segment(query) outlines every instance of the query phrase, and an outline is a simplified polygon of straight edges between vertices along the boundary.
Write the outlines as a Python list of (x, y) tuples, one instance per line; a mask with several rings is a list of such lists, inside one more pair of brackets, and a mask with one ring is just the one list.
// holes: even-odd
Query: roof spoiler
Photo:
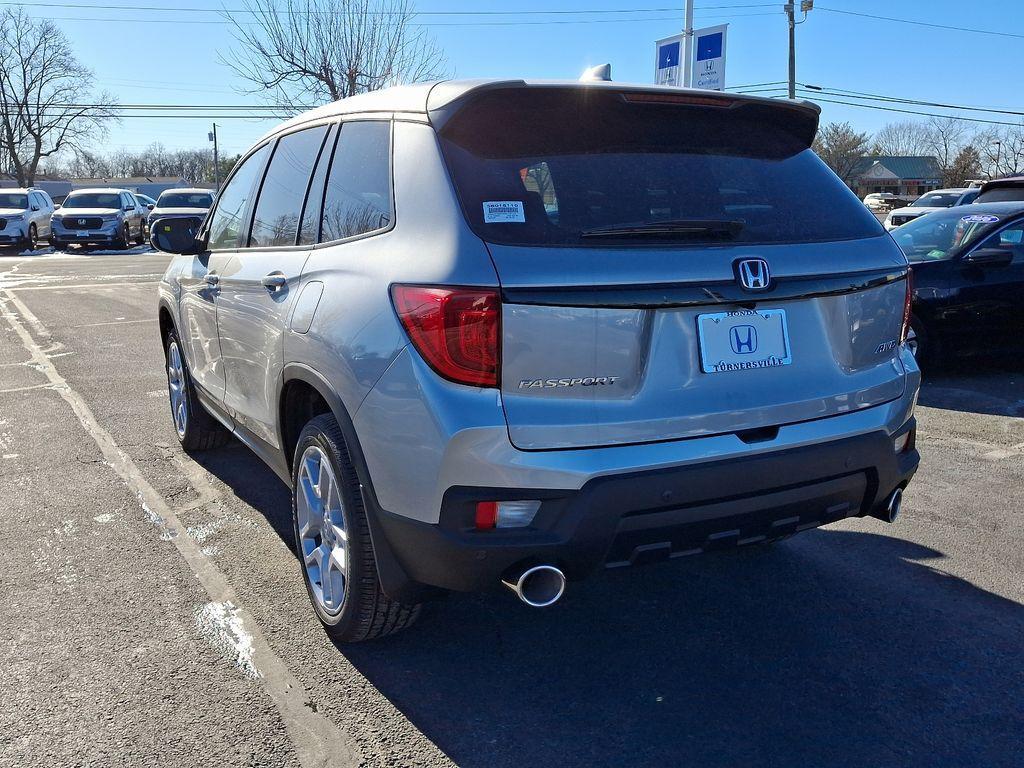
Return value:
[(821, 110), (817, 104), (802, 100), (776, 99), (698, 89), (612, 83), (607, 81), (593, 80), (579, 82), (559, 81), (527, 83), (524, 79), (503, 81), (483, 81), (477, 84), (440, 83), (431, 90), (427, 102), (427, 112), (431, 123), (439, 132), (462, 109), (480, 97), (500, 91), (520, 91), (549, 92), (556, 90), (571, 92), (596, 92), (621, 95), (623, 102), (664, 106), (705, 107), (747, 111), (752, 110), (772, 117), (771, 121), (785, 124), (787, 133), (805, 148), (810, 148), (816, 135)]

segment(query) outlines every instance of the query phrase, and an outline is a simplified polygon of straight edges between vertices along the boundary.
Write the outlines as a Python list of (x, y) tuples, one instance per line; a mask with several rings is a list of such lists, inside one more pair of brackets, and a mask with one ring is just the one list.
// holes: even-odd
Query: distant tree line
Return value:
[[(209, 183), (215, 181), (212, 150), (206, 148), (169, 150), (159, 143), (155, 143), (140, 151), (118, 150), (108, 153), (97, 153), (80, 149), (65, 161), (48, 163), (45, 169), (47, 175), (69, 178), (153, 177), (157, 176), (180, 177), (192, 183)], [(219, 163), (221, 181), (225, 178), (241, 156), (220, 157)]]
[(867, 155), (934, 156), (942, 173), (942, 185), (946, 187), (960, 187), (968, 180), (1024, 174), (1024, 124), (991, 126), (973, 132), (969, 123), (953, 118), (932, 117), (925, 121), (908, 120), (889, 123), (873, 135), (857, 131), (848, 123), (827, 123), (820, 128), (814, 143), (814, 150), (842, 180), (852, 187), (855, 182), (854, 173), (860, 159)]

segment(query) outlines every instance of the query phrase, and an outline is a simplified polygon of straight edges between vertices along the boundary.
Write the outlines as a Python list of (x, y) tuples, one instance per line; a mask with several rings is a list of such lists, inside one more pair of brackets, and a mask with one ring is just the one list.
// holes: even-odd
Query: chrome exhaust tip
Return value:
[(884, 507), (879, 509), (874, 516), (879, 519), (891, 524), (895, 522), (899, 515), (901, 510), (903, 492), (903, 488), (897, 488), (890, 496)]
[(540, 565), (528, 568), (515, 576), (503, 578), (502, 583), (515, 593), (518, 598), (525, 604), (536, 608), (551, 606), (560, 599), (565, 592), (566, 580), (564, 573), (558, 568), (548, 565)]

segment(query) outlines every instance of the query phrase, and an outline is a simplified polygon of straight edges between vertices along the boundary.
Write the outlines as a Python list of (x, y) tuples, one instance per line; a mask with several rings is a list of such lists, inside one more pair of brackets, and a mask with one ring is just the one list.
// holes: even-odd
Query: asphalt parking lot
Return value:
[(918, 410), (922, 464), (896, 525), (858, 518), (800, 535), (771, 548), (712, 555), (600, 576), (571, 588), (556, 608), (529, 612), (508, 595), (453, 596), (432, 606), (412, 631), (373, 645), (337, 648), (323, 635), (309, 607), (291, 547), (288, 491), (249, 451), (235, 444), (191, 460), (178, 449), (166, 403), (166, 384), (155, 313), (155, 285), (169, 257), (142, 248), (119, 254), (0, 256), (0, 604), (0, 765), (312, 766), (316, 765), (611, 766), (1020, 766), (1024, 732), (1024, 366), (973, 362), (927, 379)]

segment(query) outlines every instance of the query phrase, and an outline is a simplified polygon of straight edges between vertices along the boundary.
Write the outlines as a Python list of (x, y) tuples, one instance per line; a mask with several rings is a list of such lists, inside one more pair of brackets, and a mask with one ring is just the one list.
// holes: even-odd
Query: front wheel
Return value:
[(208, 413), (199, 402), (176, 332), (172, 330), (167, 336), (165, 347), (169, 396), (169, 402), (176, 434), (183, 449), (187, 452), (210, 449), (224, 444), (229, 436), (227, 430)]
[(27, 246), (29, 251), (35, 251), (38, 247), (38, 241), (39, 243), (37, 228), (35, 224), (30, 224), (28, 234), (28, 239)]
[(294, 456), (292, 505), (294, 534), (304, 580), (315, 612), (330, 637), (340, 642), (358, 642), (392, 634), (413, 624), (419, 615), (420, 605), (398, 603), (386, 597), (382, 592), (360, 487), (343, 435), (332, 414), (323, 414), (312, 419), (301, 432)]
[(144, 244), (145, 240), (145, 223), (140, 222), (138, 235), (136, 237), (134, 241), (135, 245), (140, 246)]
[(130, 246), (130, 226), (126, 221), (117, 240), (114, 241), (114, 248), (121, 250), (127, 250)]

